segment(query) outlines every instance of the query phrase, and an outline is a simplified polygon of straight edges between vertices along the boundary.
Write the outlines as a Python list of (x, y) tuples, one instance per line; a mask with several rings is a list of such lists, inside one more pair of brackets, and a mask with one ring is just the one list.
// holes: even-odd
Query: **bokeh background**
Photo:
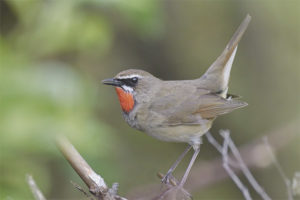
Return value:
[[(109, 185), (115, 182), (120, 182), (120, 194), (124, 196), (131, 193), (136, 187), (159, 182), (155, 172), (166, 172), (186, 145), (160, 142), (142, 133), (132, 129), (123, 121), (119, 104), (114, 90), (101, 84), (102, 79), (111, 77), (120, 71), (130, 68), (144, 69), (163, 79), (190, 79), (199, 77), (219, 55), (240, 23), (248, 12), (252, 17), (252, 21), (240, 44), (232, 70), (229, 91), (235, 94), (240, 94), (249, 106), (217, 119), (211, 132), (217, 136), (219, 129), (230, 129), (234, 140), (238, 146), (249, 143), (253, 140), (293, 123), (299, 122), (300, 112), (300, 0), (250, 1), (142, 0), (62, 0), (0, 0), (0, 65), (0, 199), (33, 199), (25, 180), (25, 173), (31, 173), (48, 199), (84, 199), (83, 195), (74, 189), (69, 180), (84, 185), (56, 148), (54, 138), (61, 134), (66, 135), (92, 167), (103, 176)], [(229, 178), (194, 192), (194, 199), (242, 199), (242, 194)], [(251, 171), (273, 199), (286, 199), (286, 193), (284, 185), (273, 165)], [(290, 179), (300, 167), (299, 127), (294, 130), (298, 135), (278, 152), (277, 158)], [(218, 153), (204, 140), (203, 148), (195, 166), (218, 157)], [(189, 155), (179, 167), (174, 176), (181, 177), (191, 155)]]

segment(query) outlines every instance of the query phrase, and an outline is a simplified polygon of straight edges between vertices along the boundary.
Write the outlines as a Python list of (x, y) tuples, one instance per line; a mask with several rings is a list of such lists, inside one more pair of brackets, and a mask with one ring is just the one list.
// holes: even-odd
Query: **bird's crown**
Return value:
[(122, 71), (115, 76), (115, 78), (120, 79), (128, 79), (136, 77), (136, 78), (140, 78), (149, 76), (153, 76), (151, 74), (143, 70), (135, 69), (130, 69)]

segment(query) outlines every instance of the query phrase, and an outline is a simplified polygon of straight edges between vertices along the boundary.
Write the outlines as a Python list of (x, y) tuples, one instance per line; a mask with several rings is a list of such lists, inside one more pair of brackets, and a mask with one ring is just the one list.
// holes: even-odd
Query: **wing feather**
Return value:
[(200, 105), (198, 110), (194, 113), (198, 113), (202, 116), (201, 117), (206, 119), (213, 118), (217, 117), (217, 116), (229, 113), (236, 109), (247, 106), (247, 103), (239, 100), (233, 99), (227, 99), (220, 97), (216, 95), (206, 95), (204, 98), (209, 101)]
[(207, 90), (198, 88), (191, 91), (186, 95), (179, 96), (179, 94), (183, 94), (187, 92), (168, 92), (164, 95), (157, 99), (150, 105), (149, 109), (157, 115), (163, 119), (165, 119), (162, 125), (176, 126), (179, 125), (198, 125), (204, 122), (203, 120), (215, 118), (216, 117), (230, 112), (238, 108), (244, 107), (248, 104), (240, 100), (232, 99), (226, 99), (222, 97), (217, 94), (211, 93)]

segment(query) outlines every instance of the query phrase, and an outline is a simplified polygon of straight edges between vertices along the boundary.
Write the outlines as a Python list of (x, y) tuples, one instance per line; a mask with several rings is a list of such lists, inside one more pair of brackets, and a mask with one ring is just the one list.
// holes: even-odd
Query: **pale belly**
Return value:
[(170, 142), (183, 142), (188, 143), (196, 148), (201, 142), (201, 136), (203, 135), (211, 128), (213, 120), (209, 120), (203, 119), (202, 124), (186, 125), (166, 125), (162, 126), (158, 123), (161, 121), (158, 117), (151, 119), (153, 120), (145, 119), (141, 120), (142, 116), (136, 117), (135, 112), (128, 115), (124, 114), (124, 118), (129, 125), (134, 128), (138, 129), (155, 138), (159, 140)]
[(187, 125), (189, 126), (184, 125), (161, 127), (152, 128), (145, 130), (146, 133), (151, 136), (160, 140), (170, 142), (183, 142), (188, 143), (193, 146), (198, 146), (201, 142), (201, 136), (203, 136), (211, 127), (212, 122), (208, 121), (206, 121), (208, 122), (202, 125)]

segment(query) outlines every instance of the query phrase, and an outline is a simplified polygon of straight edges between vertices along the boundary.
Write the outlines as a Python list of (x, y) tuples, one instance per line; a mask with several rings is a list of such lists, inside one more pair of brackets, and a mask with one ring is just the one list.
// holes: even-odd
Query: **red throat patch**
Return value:
[(118, 87), (115, 88), (118, 96), (119, 100), (122, 110), (128, 113), (129, 112), (133, 109), (134, 105), (134, 99), (132, 94), (128, 92), (125, 92), (122, 88)]

